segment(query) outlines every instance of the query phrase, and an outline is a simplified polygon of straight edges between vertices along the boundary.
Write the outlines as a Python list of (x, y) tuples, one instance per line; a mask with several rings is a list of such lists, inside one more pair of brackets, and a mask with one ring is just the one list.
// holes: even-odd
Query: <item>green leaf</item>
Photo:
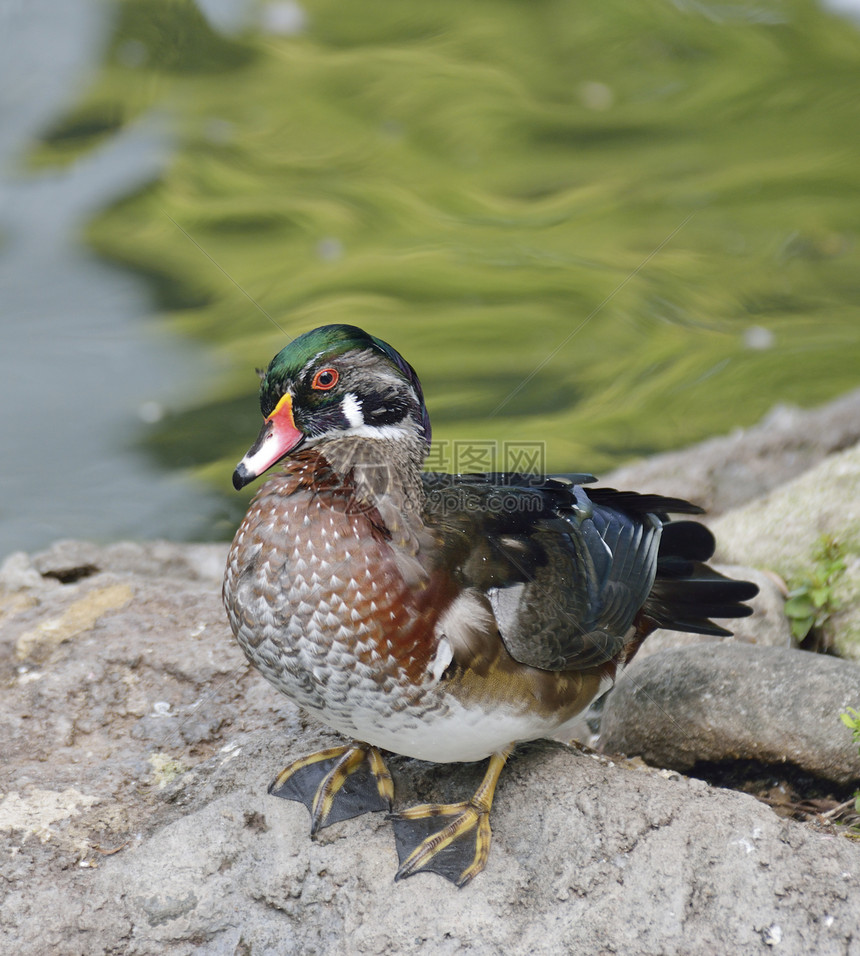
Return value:
[(786, 601), (784, 609), (787, 616), (793, 619), (809, 619), (811, 623), (815, 615), (816, 607), (806, 592), (798, 593)]
[(791, 630), (792, 634), (798, 641), (802, 641), (807, 635), (811, 629), (813, 622), (811, 618), (805, 618), (801, 619), (791, 619)]

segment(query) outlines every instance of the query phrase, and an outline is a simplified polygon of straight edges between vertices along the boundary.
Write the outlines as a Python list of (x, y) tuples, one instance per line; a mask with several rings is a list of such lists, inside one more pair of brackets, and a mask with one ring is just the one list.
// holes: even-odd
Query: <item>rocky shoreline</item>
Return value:
[[(754, 615), (728, 642), (659, 633), (651, 637), (608, 701), (603, 717), (602, 755), (550, 742), (521, 749), (502, 778), (493, 815), (494, 844), (487, 870), (464, 892), (429, 874), (393, 885), (396, 857), (390, 824), (379, 813), (334, 825), (311, 841), (305, 808), (269, 797), (265, 786), (287, 762), (334, 739), (298, 712), (246, 664), (228, 629), (218, 597), (226, 545), (59, 543), (39, 555), (12, 554), (0, 568), (0, 732), (4, 757), (0, 780), (0, 950), (19, 954), (364, 953), (755, 952), (860, 954), (860, 845), (838, 828), (786, 820), (752, 797), (685, 776), (699, 761), (754, 760), (766, 766), (786, 763), (844, 790), (860, 779), (860, 758), (838, 713), (860, 700), (860, 391), (816, 411), (778, 410), (753, 429), (623, 468), (602, 483), (686, 496), (724, 513), (711, 522), (720, 543), (719, 560), (754, 572), (763, 589)], [(844, 569), (834, 583), (827, 639), (839, 657), (797, 650), (782, 612), (785, 585), (815, 573), (817, 540), (824, 534), (837, 541)], [(455, 799), (472, 791), (482, 765), (434, 766), (398, 758), (392, 761), (397, 804)], [(655, 766), (611, 756), (641, 754)]]

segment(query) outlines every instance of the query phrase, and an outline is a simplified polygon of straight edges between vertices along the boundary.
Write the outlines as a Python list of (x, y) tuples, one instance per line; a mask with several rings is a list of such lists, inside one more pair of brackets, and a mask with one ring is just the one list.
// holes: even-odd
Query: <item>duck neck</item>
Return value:
[(399, 436), (395, 438), (376, 438), (347, 436), (328, 441), (318, 447), (319, 454), (324, 457), (333, 472), (349, 485), (359, 505), (379, 505), (383, 500), (401, 512), (421, 512), (424, 502), (424, 492), (421, 477), (421, 468), (428, 451), (426, 443), (417, 436)]

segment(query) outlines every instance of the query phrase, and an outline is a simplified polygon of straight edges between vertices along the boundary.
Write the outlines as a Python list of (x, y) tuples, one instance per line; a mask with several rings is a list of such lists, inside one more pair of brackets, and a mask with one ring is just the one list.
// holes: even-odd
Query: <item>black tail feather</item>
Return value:
[(588, 497), (595, 503), (636, 515), (655, 514), (663, 520), (668, 522), (668, 515), (672, 513), (687, 514), (702, 514), (704, 509), (683, 499), (667, 497), (655, 494), (641, 494), (636, 492), (620, 491), (610, 488), (598, 487), (587, 489)]
[(711, 558), (715, 549), (715, 539), (710, 530), (704, 525), (695, 521), (669, 521), (663, 526), (658, 560), (665, 562), (678, 559), (704, 562)]
[(751, 582), (732, 579), (719, 573), (705, 563), (713, 554), (715, 546), (714, 537), (707, 528), (697, 522), (680, 521), (668, 523), (664, 526), (660, 544), (655, 582), (642, 610), (642, 615), (652, 626), (715, 636), (731, 635), (730, 631), (714, 623), (710, 618), (727, 619), (746, 617), (752, 613), (752, 608), (745, 603), (758, 593), (758, 587)]

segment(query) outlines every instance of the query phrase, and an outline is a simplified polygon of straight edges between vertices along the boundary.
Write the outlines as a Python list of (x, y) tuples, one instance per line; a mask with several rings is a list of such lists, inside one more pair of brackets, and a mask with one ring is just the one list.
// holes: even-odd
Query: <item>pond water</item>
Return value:
[(805, 0), (751, 2), (515, 0), (404, 2), (181, 0), (38, 0), (4, 6), (0, 66), (6, 119), (0, 131), (0, 270), (4, 331), (0, 371), (5, 466), (0, 471), (0, 555), (66, 536), (228, 538), (247, 500), (231, 492), (228, 475), (258, 430), (255, 371), (294, 334), (330, 321), (355, 323), (393, 343), (420, 371), (444, 465), (455, 443), (540, 443), (547, 468), (602, 471), (633, 456), (678, 446), (755, 421), (777, 402), (818, 403), (860, 384), (860, 32), (857, 21)]
[(203, 352), (153, 327), (153, 302), (145, 281), (100, 259), (81, 242), (82, 228), (102, 208), (160, 174), (174, 146), (164, 123), (153, 122), (124, 131), (67, 168), (27, 169), (26, 156), (35, 139), (62, 109), (70, 107), (100, 57), (108, 24), (95, 0), (4, 5), (0, 83), (5, 101), (0, 136), (0, 294), (2, 298), (3, 345), (0, 355), (0, 428), (4, 450), (0, 481), (0, 557), (18, 548), (35, 548), (59, 537), (117, 538), (162, 535), (195, 536), (206, 533), (217, 498), (205, 487), (154, 465), (138, 446), (143, 420), (158, 417), (160, 405), (188, 397), (187, 379), (201, 380), (211, 370)]

